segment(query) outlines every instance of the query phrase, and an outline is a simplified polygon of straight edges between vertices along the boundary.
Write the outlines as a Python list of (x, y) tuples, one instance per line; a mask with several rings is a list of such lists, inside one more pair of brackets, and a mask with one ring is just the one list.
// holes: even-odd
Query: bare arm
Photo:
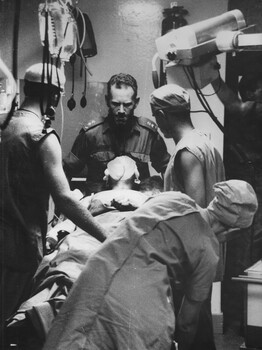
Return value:
[(211, 84), (216, 94), (220, 100), (228, 110), (228, 111), (236, 116), (240, 117), (244, 117), (250, 110), (252, 108), (253, 102), (247, 101), (249, 102), (243, 102), (239, 97), (237, 93), (236, 93), (230, 88), (227, 85), (221, 78), (219, 73), (220, 65), (217, 61), (216, 55), (212, 57), (209, 61), (204, 63), (207, 76), (209, 73), (211, 78), (218, 77), (210, 83)]
[(196, 203), (202, 207), (205, 207), (206, 201), (205, 184), (205, 180), (203, 170), (201, 164), (195, 156), (190, 152), (186, 150), (182, 150), (177, 157), (177, 168), (181, 178), (181, 180), (184, 185), (185, 193), (196, 201)]
[(237, 114), (241, 117), (242, 116), (246, 116), (247, 114), (251, 109), (254, 103), (254, 102), (251, 101), (243, 102), (234, 91), (233, 92), (219, 76), (218, 78), (211, 83), (217, 96), (227, 109), (228, 111), (232, 113)]
[(43, 141), (40, 147), (40, 156), (43, 163), (44, 174), (50, 189), (50, 192), (56, 205), (61, 212), (78, 226), (100, 241), (104, 241), (106, 237), (102, 228), (95, 220), (90, 213), (82, 203), (75, 199), (71, 191), (62, 166), (62, 161), (61, 148), (57, 138), (54, 134), (49, 134)]

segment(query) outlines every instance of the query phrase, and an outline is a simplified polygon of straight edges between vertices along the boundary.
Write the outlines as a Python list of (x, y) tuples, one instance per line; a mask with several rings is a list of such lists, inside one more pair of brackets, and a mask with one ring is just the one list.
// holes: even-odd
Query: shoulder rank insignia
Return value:
[(146, 127), (151, 130), (156, 132), (158, 130), (158, 126), (154, 122), (147, 118), (140, 118), (142, 117), (138, 118), (138, 123), (142, 126)]
[(103, 123), (104, 119), (100, 118), (102, 119), (93, 120), (95, 119), (90, 120), (81, 130), (81, 131), (85, 132), (89, 130), (94, 127)]
[(154, 130), (157, 130), (157, 125), (154, 123), (150, 121), (147, 121), (147, 125)]

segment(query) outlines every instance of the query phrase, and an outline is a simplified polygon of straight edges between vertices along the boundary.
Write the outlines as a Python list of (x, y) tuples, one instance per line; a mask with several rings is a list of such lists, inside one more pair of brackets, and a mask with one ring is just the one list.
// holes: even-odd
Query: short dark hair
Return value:
[(258, 85), (257, 85), (260, 80), (262, 83), (262, 73), (257, 73), (259, 74), (252, 74), (244, 75), (241, 79), (238, 86), (239, 93), (241, 97), (241, 98), (244, 102), (248, 100), (247, 92), (249, 91), (253, 92), (257, 89)]
[(137, 92), (138, 88), (136, 79), (132, 76), (130, 74), (120, 73), (118, 74), (116, 74), (111, 77), (107, 84), (107, 93), (109, 97), (111, 93), (111, 87), (112, 85), (116, 85), (117, 88), (121, 88), (124, 84), (124, 86), (129, 86), (134, 90), (134, 94), (133, 98), (136, 98), (137, 96)]
[(146, 178), (142, 180), (139, 186), (139, 191), (142, 192), (149, 192), (147, 191), (156, 192), (163, 192), (164, 184), (163, 180), (161, 177), (157, 175), (153, 175), (153, 176)]

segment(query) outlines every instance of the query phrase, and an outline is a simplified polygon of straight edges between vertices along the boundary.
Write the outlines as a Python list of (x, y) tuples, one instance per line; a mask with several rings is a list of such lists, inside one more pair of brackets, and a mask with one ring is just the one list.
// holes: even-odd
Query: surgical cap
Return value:
[(245, 181), (239, 180), (230, 180), (221, 182), (214, 185), (215, 197), (208, 207), (208, 211), (212, 211), (217, 220), (226, 225), (230, 227), (245, 228), (251, 226), (253, 219), (258, 207), (257, 197), (251, 185)]
[(174, 84), (168, 84), (163, 86), (153, 91), (149, 98), (151, 106), (156, 110), (157, 109), (173, 111), (180, 112), (190, 111), (190, 97), (188, 92), (183, 88), (178, 85)]
[(107, 168), (105, 171), (105, 180), (109, 175), (113, 180), (117, 181), (128, 180), (135, 176), (138, 181), (139, 175), (139, 173), (137, 168), (136, 163), (134, 160), (127, 156), (119, 156), (114, 159), (107, 164)]
[(34, 83), (39, 83), (43, 82), (45, 84), (51, 83), (50, 84), (59, 88), (64, 91), (65, 80), (66, 81), (65, 75), (62, 69), (58, 68), (55, 65), (49, 64), (38, 63), (31, 66), (27, 69), (25, 73), (24, 80)]

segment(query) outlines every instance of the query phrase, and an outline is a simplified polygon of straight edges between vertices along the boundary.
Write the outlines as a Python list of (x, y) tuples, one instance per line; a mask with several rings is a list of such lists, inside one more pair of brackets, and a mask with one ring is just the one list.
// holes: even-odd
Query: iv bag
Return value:
[(52, 57), (59, 57), (63, 61), (69, 61), (70, 56), (77, 50), (77, 25), (75, 20), (67, 5), (61, 1), (47, 1), (49, 2), (39, 4), (38, 14), (39, 16), (39, 23), (40, 37), (42, 45), (45, 46), (46, 31), (47, 31), (48, 45), (49, 52)]

